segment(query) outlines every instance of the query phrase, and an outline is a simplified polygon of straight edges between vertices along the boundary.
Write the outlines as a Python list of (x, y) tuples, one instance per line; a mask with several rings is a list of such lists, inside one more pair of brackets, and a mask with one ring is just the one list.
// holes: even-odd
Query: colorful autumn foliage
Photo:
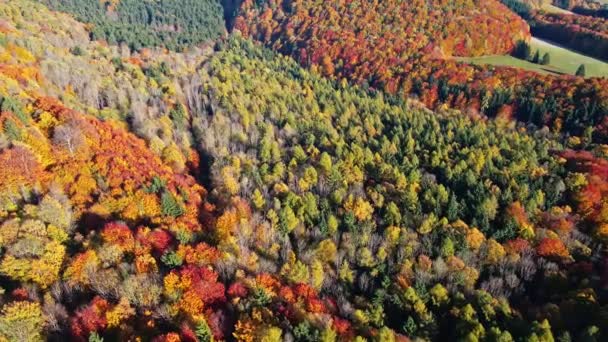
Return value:
[(497, 1), (449, 1), (449, 5), (441, 1), (375, 1), (356, 5), (349, 1), (266, 1), (261, 5), (253, 1), (244, 1), (241, 8), (241, 15), (236, 19), (235, 29), (282, 53), (293, 57), (303, 65), (330, 77), (409, 97), (414, 96), (429, 108), (439, 108), (445, 104), (476, 116), (482, 114), (492, 117), (513, 118), (542, 127), (546, 125), (556, 131), (581, 136), (588, 127), (594, 127), (593, 138), (600, 142), (606, 142), (608, 122), (606, 102), (608, 86), (603, 78), (584, 79), (567, 76), (542, 75), (509, 67), (479, 66), (455, 62), (450, 56), (470, 56), (510, 52), (518, 40), (527, 40), (529, 36), (527, 24)]
[(548, 13), (541, 12), (535, 14), (531, 20), (532, 31), (535, 36), (548, 39), (591, 56), (604, 60), (608, 59), (608, 22), (605, 18), (574, 14)]
[[(378, 91), (330, 81), (237, 35), (219, 42), (215, 50), (197, 48), (183, 54), (151, 48), (135, 52), (90, 40), (84, 25), (29, 0), (0, 2), (0, 128), (0, 162), (12, 169), (0, 167), (0, 338), (23, 341), (40, 339), (190, 341), (239, 340), (249, 341), (421, 340), (502, 340), (603, 339), (606, 335), (608, 264), (604, 244), (608, 238), (606, 146), (596, 144), (598, 134), (584, 129), (589, 120), (602, 120), (602, 109), (578, 108), (575, 102), (594, 97), (603, 82), (596, 79), (534, 77), (540, 89), (555, 81), (554, 92), (570, 89), (558, 106), (570, 106), (581, 122), (562, 121), (563, 125), (579, 124), (585, 135), (574, 138), (545, 130), (537, 131), (500, 120), (479, 120), (452, 110), (430, 111), (417, 104)], [(475, 84), (474, 90), (452, 92), (463, 79), (416, 84), (421, 99), (434, 105), (447, 99), (461, 106), (506, 116), (536, 107), (518, 93), (490, 92), (504, 86), (500, 77), (436, 58), (442, 48), (455, 54), (508, 49), (516, 32), (528, 35), (524, 24), (494, 1), (366, 2), (368, 8), (402, 10), (384, 18), (353, 1), (330, 2), (326, 13), (319, 10), (321, 2), (293, 2), (282, 9), (263, 9), (262, 22), (290, 21), (274, 15), (328, 16), (328, 22), (356, 27), (359, 16), (372, 19), (362, 40), (372, 43), (379, 26), (387, 38), (406, 34), (418, 39), (404, 44), (436, 44), (426, 62), (438, 76), (461, 75)], [(398, 25), (417, 6), (424, 10), (421, 18), (410, 18), (427, 31), (398, 32)], [(339, 74), (345, 66), (318, 50), (320, 74)], [(333, 40), (323, 48), (332, 50), (346, 33), (302, 21), (302, 31), (325, 30)], [(365, 56), (378, 63), (401, 58), (386, 41), (386, 51), (349, 56)], [(555, 109), (542, 101), (543, 109), (530, 110), (531, 122), (554, 120), (543, 113)], [(290, 26), (257, 28), (278, 46), (276, 35)], [(509, 69), (497, 69), (515, 83), (531, 74)], [(484, 94), (481, 101), (465, 96), (470, 91)], [(102, 2), (111, 11), (121, 2)], [(448, 19), (442, 13), (471, 16)], [(494, 82), (488, 89), (476, 77)], [(584, 118), (584, 109), (597, 116)], [(298, 39), (283, 44), (306, 44)]]

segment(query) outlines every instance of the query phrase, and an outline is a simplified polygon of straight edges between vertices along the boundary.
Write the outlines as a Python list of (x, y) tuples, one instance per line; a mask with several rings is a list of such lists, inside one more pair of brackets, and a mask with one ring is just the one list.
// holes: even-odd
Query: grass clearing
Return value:
[(485, 64), (501, 66), (510, 66), (546, 74), (569, 74), (573, 75), (581, 64), (585, 64), (586, 73), (587, 77), (608, 77), (608, 63), (592, 58), (539, 39), (533, 38), (530, 43), (532, 54), (539, 50), (541, 58), (547, 51), (550, 55), (551, 61), (549, 65), (542, 65), (529, 62), (507, 55), (486, 56), (469, 58), (470, 57), (456, 58), (456, 60), (475, 64)]
[(491, 55), (493, 56), (472, 57), (474, 58), (466, 57), (461, 57), (455, 58), (456, 60), (469, 63), (483, 65), (510, 66), (546, 74), (563, 74), (566, 72), (564, 71), (549, 65), (542, 65), (533, 63), (523, 60), (507, 55)]

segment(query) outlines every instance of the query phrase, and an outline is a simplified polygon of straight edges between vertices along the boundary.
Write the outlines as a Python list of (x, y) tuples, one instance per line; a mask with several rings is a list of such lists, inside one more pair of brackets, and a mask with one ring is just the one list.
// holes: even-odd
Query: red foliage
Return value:
[(334, 317), (333, 319), (332, 326), (334, 330), (335, 330), (337, 334), (342, 336), (345, 335), (350, 335), (352, 332), (351, 325), (349, 321), (338, 317)]
[(197, 339), (196, 335), (192, 329), (186, 323), (182, 324), (180, 331), (181, 333), (181, 341), (188, 342), (198, 342), (198, 337)]
[(247, 288), (240, 282), (236, 282), (236, 283), (231, 284), (227, 292), (229, 297), (234, 298), (244, 298), (247, 296), (248, 292)]
[(135, 241), (132, 233), (129, 227), (125, 224), (121, 222), (112, 222), (105, 225), (103, 229), (101, 234), (105, 242), (119, 246), (128, 250), (131, 250), (134, 246)]
[(33, 153), (28, 148), (21, 146), (13, 146), (0, 152), (0, 176), (0, 189), (15, 189), (21, 186), (28, 186), (32, 185), (36, 182), (43, 182), (49, 179), (48, 175), (42, 169)]
[(153, 248), (160, 253), (164, 253), (168, 248), (172, 242), (173, 238), (171, 234), (166, 231), (162, 229), (157, 229), (149, 233), (148, 240)]
[(517, 238), (506, 242), (503, 246), (508, 253), (520, 254), (525, 251), (531, 248), (529, 241), (528, 243), (528, 241), (521, 238)]
[(536, 248), (538, 255), (545, 257), (550, 257), (561, 258), (568, 257), (569, 253), (566, 247), (562, 241), (556, 238), (543, 238), (538, 244), (537, 248)]
[(29, 295), (27, 289), (20, 287), (21, 288), (14, 289), (11, 293), (12, 297), (16, 300), (19, 301), (23, 301), (29, 299)]
[(104, 299), (98, 296), (96, 296), (89, 305), (76, 311), (75, 316), (71, 320), (71, 331), (74, 337), (78, 340), (83, 341), (87, 340), (91, 332), (99, 331), (105, 328), (107, 324), (105, 317), (105, 313), (109, 308), (109, 303)]
[(182, 279), (187, 279), (190, 284), (189, 291), (194, 291), (198, 297), (202, 299), (206, 306), (225, 302), (225, 288), (223, 284), (219, 282), (217, 273), (205, 267), (187, 266), (182, 269), (179, 272)]

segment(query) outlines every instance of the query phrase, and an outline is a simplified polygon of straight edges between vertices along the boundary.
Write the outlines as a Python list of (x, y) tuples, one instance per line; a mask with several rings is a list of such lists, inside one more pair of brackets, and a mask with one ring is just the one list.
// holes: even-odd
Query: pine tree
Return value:
[(540, 62), (540, 54), (538, 50), (537, 50), (534, 55), (532, 59), (532, 63), (539, 64)]
[(530, 57), (531, 50), (530, 46), (527, 42), (523, 41), (519, 41), (514, 51), (514, 56), (520, 59), (524, 60), (528, 60)]
[(545, 53), (542, 58), (541, 63), (543, 65), (549, 65), (551, 62), (550, 55), (549, 53)]
[(581, 64), (578, 68), (575, 74), (577, 76), (585, 77), (586, 76), (586, 72), (585, 65), (583, 64)]
[(184, 208), (180, 205), (175, 197), (169, 192), (165, 190), (161, 197), (161, 203), (162, 211), (163, 215), (167, 216), (178, 217), (184, 214), (185, 212)]

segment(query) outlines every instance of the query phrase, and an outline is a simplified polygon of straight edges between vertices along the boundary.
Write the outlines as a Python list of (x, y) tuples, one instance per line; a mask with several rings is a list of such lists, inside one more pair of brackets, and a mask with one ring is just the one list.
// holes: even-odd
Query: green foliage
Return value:
[(103, 338), (96, 332), (92, 332), (89, 336), (88, 341), (91, 342), (104, 342), (104, 338)]
[(519, 41), (516, 46), (512, 55), (520, 59), (527, 60), (530, 58), (531, 51), (531, 47), (530, 46), (527, 42), (523, 41)]
[(13, 98), (9, 97), (0, 97), (0, 110), (3, 112), (10, 112), (17, 116), (17, 117), (23, 124), (27, 124), (29, 122), (29, 118), (25, 112), (21, 103)]
[(5, 119), (3, 126), (3, 130), (7, 137), (12, 141), (17, 141), (21, 139), (21, 132), (15, 121), (11, 119), (7, 119), (6, 121)]
[(157, 1), (123, 0), (117, 1), (115, 6), (109, 6), (109, 2), (94, 0), (44, 0), (43, 2), (53, 9), (73, 14), (80, 21), (93, 24), (90, 36), (94, 39), (106, 40), (110, 44), (126, 43), (131, 49), (138, 50), (144, 47), (163, 46), (173, 50), (181, 50), (194, 45), (217, 38), (224, 32), (223, 13), (222, 8), (217, 0), (171, 0)]
[(253, 292), (251, 300), (253, 305), (256, 306), (260, 307), (264, 307), (271, 303), (272, 301), (269, 295), (266, 291), (266, 290), (260, 287), (256, 287)]
[(151, 193), (160, 193), (166, 186), (166, 182), (158, 176), (154, 176), (150, 185), (145, 188), (146, 192)]
[(585, 77), (586, 75), (586, 69), (584, 64), (581, 64), (576, 71), (575, 75), (578, 76)]
[(501, 0), (501, 2), (507, 6), (513, 11), (524, 18), (528, 19), (531, 15), (533, 10), (532, 6), (525, 0)]
[(177, 218), (185, 213), (185, 208), (181, 205), (176, 197), (169, 191), (165, 190), (161, 196), (161, 204), (162, 214), (165, 216), (171, 216)]
[(174, 251), (170, 251), (165, 253), (161, 256), (161, 260), (167, 267), (171, 268), (175, 268), (182, 265), (183, 261), (181, 257)]
[(214, 339), (211, 331), (206, 321), (203, 321), (196, 326), (195, 334), (200, 342), (210, 342), (214, 341)]
[(540, 62), (540, 52), (537, 50), (533, 56), (531, 61), (533, 62), (531, 63), (539, 64)]
[(319, 341), (319, 331), (313, 327), (311, 325), (308, 321), (304, 321), (296, 326), (293, 331), (295, 339), (295, 341), (300, 342), (310, 342)]
[(177, 104), (169, 113), (169, 115), (172, 121), (176, 126), (178, 129), (182, 129), (186, 126), (188, 117), (188, 115), (185, 108), (182, 104)]

